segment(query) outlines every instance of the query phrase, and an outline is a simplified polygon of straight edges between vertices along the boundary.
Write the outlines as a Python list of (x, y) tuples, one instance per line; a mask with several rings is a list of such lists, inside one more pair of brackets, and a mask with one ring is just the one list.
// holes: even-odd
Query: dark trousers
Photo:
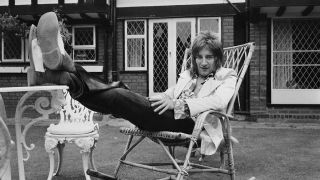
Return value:
[(106, 84), (100, 79), (88, 73), (80, 65), (76, 65), (77, 72), (71, 76), (70, 85), (69, 84), (71, 95), (85, 106), (97, 112), (114, 115), (116, 117), (123, 118), (129, 121), (141, 129), (151, 131), (172, 131), (177, 132), (192, 133), (194, 122), (191, 118), (175, 120), (173, 110), (168, 110), (161, 115), (153, 111), (154, 109), (149, 102), (148, 98), (133, 92), (127, 89), (120, 83)]

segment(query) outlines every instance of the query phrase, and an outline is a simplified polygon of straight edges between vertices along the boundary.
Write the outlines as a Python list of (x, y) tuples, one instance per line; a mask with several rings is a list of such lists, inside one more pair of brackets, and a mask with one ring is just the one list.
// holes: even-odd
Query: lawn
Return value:
[[(234, 154), (237, 179), (246, 180), (254, 176), (258, 180), (313, 180), (320, 179), (320, 137), (320, 128), (275, 128), (263, 128), (246, 126), (248, 127), (233, 128), (233, 134), (241, 143), (234, 146)], [(122, 153), (127, 137), (119, 132), (119, 127), (114, 127), (105, 125), (100, 128), (100, 136), (94, 156), (98, 170), (112, 174), (119, 158)], [(31, 151), (31, 157), (25, 164), (26, 175), (28, 180), (42, 180), (46, 179), (49, 168), (48, 157), (44, 149), (44, 135), (46, 128), (41, 126), (36, 126), (29, 131), (27, 139), (31, 139), (36, 146), (35, 150)], [(66, 145), (64, 154), (65, 160), (63, 164), (62, 175), (53, 179), (55, 180), (79, 180), (84, 179), (82, 168), (82, 163), (79, 149), (74, 145)], [(146, 141), (135, 151), (134, 155), (127, 158), (138, 160), (163, 161), (165, 156), (158, 146), (150, 141)], [(150, 171), (127, 167), (121, 168), (121, 179), (127, 179), (148, 180), (163, 176), (164, 174), (150, 172)], [(191, 175), (188, 179), (192, 180), (215, 179), (229, 179), (224, 175), (214, 175), (206, 174)], [(16, 149), (14, 149), (12, 159), (13, 180), (18, 179), (16, 157)], [(219, 160), (217, 156), (205, 158), (205, 164), (216, 165)], [(179, 148), (177, 152), (177, 157), (183, 157), (183, 153), (185, 149)], [(14, 128), (10, 126), (10, 132), (14, 137)]]

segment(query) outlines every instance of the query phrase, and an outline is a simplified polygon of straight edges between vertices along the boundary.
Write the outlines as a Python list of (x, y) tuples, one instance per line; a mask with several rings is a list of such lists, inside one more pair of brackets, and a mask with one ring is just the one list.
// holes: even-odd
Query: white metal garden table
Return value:
[[(61, 104), (58, 97), (59, 95), (58, 91), (69, 88), (66, 86), (30, 86), (32, 87), (26, 86), (28, 87), (8, 87), (0, 88), (0, 93), (6, 93), (25, 92), (18, 102), (16, 107), (14, 121), (16, 137), (16, 141), (15, 144), (17, 148), (17, 153), (19, 176), (19, 180), (26, 180), (24, 166), (24, 161), (27, 161), (29, 159), (30, 155), (29, 151), (33, 150), (35, 146), (34, 144), (27, 145), (26, 140), (26, 136), (27, 132), (33, 124), (45, 119), (49, 119), (49, 115), (55, 113), (58, 109)], [(41, 116), (34, 119), (25, 125), (22, 130), (22, 125), (23, 115), (25, 111), (31, 109), (37, 111)], [(34, 103), (30, 104), (24, 104), (33, 95), (38, 92), (43, 92), (41, 91), (47, 92), (51, 94), (51, 98), (47, 97), (38, 97), (34, 98)], [(3, 178), (7, 180), (11, 180), (11, 170), (10, 165)], [(26, 157), (24, 157), (23, 151), (24, 149), (26, 153)]]

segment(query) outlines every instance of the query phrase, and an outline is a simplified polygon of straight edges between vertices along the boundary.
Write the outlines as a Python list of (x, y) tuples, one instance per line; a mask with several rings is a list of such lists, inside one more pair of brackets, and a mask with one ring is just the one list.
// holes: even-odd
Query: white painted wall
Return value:
[[(117, 7), (131, 7), (150, 6), (160, 6), (179, 5), (187, 5), (206, 4), (224, 4), (228, 2), (225, 0), (117, 0)], [(230, 0), (230, 2), (235, 3), (245, 3), (245, 0)]]
[(15, 0), (15, 5), (31, 5), (31, 0)]
[(0, 6), (8, 6), (9, 4), (9, 0), (0, 0)]
[[(27, 71), (29, 67), (29, 66), (27, 67), (0, 67), (0, 74), (3, 73), (27, 73)], [(89, 72), (103, 72), (103, 66), (99, 66), (93, 65), (94, 66), (86, 65), (88, 66), (83, 66), (84, 69)]]
[(65, 0), (65, 4), (74, 3), (78, 3), (78, 0)]
[(38, 0), (38, 4), (58, 4), (58, 0)]

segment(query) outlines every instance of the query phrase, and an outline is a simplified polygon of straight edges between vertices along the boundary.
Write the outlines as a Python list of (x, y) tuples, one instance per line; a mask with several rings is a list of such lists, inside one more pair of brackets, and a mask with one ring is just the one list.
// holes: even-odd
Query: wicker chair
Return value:
[[(233, 68), (237, 73), (238, 77), (234, 94), (228, 105), (226, 114), (214, 111), (207, 111), (206, 114), (218, 117), (222, 125), (224, 141), (219, 148), (220, 152), (220, 167), (216, 168), (207, 166), (198, 163), (192, 163), (189, 161), (194, 147), (200, 139), (200, 134), (203, 129), (204, 121), (197, 120), (192, 134), (179, 133), (166, 131), (156, 132), (143, 131), (137, 128), (120, 128), (120, 132), (130, 136), (126, 145), (124, 153), (121, 157), (115, 171), (114, 177), (95, 171), (89, 170), (87, 174), (103, 179), (117, 179), (118, 177), (119, 169), (122, 164), (147, 169), (154, 171), (166, 173), (172, 175), (161, 179), (174, 179), (181, 180), (189, 174), (194, 173), (212, 172), (219, 173), (228, 174), (231, 179), (235, 179), (235, 172), (231, 137), (231, 129), (229, 119), (232, 118), (234, 103), (237, 97), (240, 86), (247, 70), (254, 50), (254, 43), (247, 43), (245, 44), (232, 47), (224, 48), (224, 55), (226, 59), (224, 67)], [(136, 163), (126, 160), (126, 158), (131, 151), (141, 142), (146, 138), (146, 137), (159, 144), (171, 160), (169, 163)], [(174, 147), (181, 146), (188, 148), (185, 159), (184, 161), (176, 160), (174, 153)], [(185, 53), (182, 71), (190, 67), (190, 61), (188, 57), (188, 53)], [(165, 169), (156, 167), (164, 165), (173, 165), (173, 169)], [(133, 136), (139, 136), (139, 138), (136, 142), (132, 144)], [(225, 167), (225, 155), (227, 155), (227, 161), (228, 159), (227, 167)]]
[[(95, 112), (87, 108), (77, 101), (73, 99), (67, 91), (63, 89), (63, 95), (65, 99), (65, 102), (60, 111), (60, 120), (58, 124), (51, 124), (47, 129), (45, 136), (45, 149), (49, 155), (50, 165), (50, 169), (48, 177), (48, 180), (51, 180), (53, 176), (57, 176), (60, 172), (63, 159), (63, 150), (66, 143), (74, 143), (81, 149), (80, 152), (82, 156), (83, 168), (86, 180), (90, 180), (90, 176), (86, 174), (90, 160), (91, 167), (96, 170), (93, 158), (93, 151), (95, 147), (97, 141), (99, 137), (98, 130), (99, 129), (98, 124), (93, 122), (93, 116)], [(58, 161), (57, 168), (54, 174), (54, 148), (58, 148)]]
[(11, 137), (7, 127), (0, 115), (0, 179), (7, 179), (11, 178), (10, 169), (9, 170), (10, 162), (11, 150), (13, 146), (13, 142), (11, 139)]

